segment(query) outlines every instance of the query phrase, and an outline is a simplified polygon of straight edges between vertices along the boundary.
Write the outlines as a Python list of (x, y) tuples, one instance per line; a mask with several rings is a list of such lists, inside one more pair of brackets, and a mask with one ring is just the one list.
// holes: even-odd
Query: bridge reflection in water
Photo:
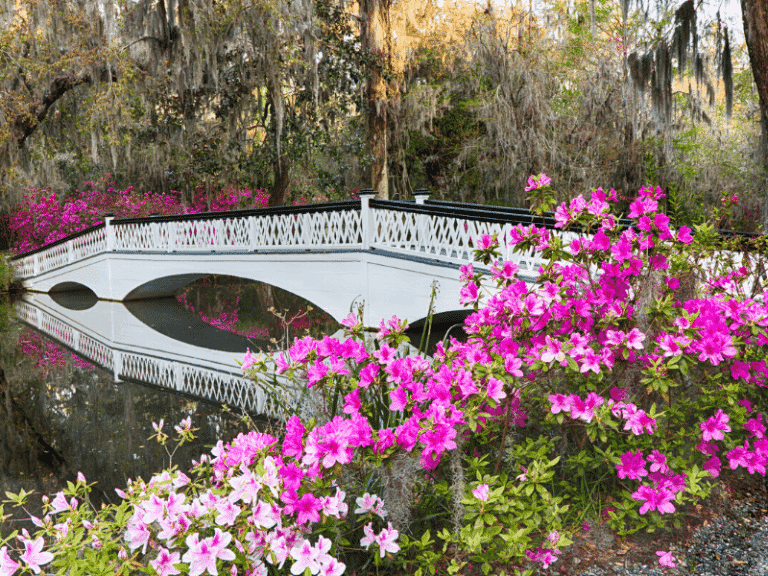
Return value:
[[(182, 307), (173, 298), (127, 303), (98, 300), (92, 293), (84, 292), (52, 295), (45, 294), (27, 294), (15, 305), (19, 320), (88, 361), (112, 373), (115, 382), (128, 381), (172, 391), (202, 401), (226, 406), (236, 411), (267, 417), (279, 417), (285, 409), (298, 407), (302, 392), (285, 379), (275, 375), (272, 381), (259, 383), (243, 377), (236, 359), (241, 360), (248, 346), (252, 349), (265, 347), (266, 342), (251, 339), (213, 327)], [(273, 392), (275, 383), (280, 385), (280, 398)]]

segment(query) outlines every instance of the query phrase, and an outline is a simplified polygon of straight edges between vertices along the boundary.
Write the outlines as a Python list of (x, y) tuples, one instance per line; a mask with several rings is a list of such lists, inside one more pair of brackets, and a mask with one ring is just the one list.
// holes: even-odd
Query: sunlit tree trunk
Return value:
[(741, 0), (742, 14), (745, 37), (752, 70), (759, 97), (761, 115), (762, 137), (760, 156), (760, 160), (766, 171), (764, 186), (764, 227), (768, 229), (768, 0)]

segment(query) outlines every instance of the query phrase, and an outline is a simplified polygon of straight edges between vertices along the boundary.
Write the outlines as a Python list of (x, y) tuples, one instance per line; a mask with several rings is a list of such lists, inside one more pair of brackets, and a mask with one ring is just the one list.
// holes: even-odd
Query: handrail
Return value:
[(58, 245), (64, 244), (69, 241), (96, 231), (106, 226), (105, 222), (102, 222), (82, 230), (71, 234), (60, 239), (35, 249), (14, 256), (9, 259), (12, 261), (18, 260), (28, 256), (36, 254), (54, 247)]

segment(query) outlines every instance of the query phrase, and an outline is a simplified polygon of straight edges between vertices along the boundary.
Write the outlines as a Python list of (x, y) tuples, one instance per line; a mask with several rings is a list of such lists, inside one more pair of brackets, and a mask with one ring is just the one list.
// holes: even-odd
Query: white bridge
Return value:
[[(336, 319), (343, 320), (355, 303), (364, 303), (364, 325), (373, 326), (395, 314), (412, 322), (427, 317), (433, 281), (440, 283), (433, 309), (435, 313), (459, 311), (460, 267), (472, 261), (475, 243), (482, 233), (505, 235), (517, 224), (553, 225), (550, 218), (533, 217), (528, 210), (427, 201), (423, 195), (414, 202), (376, 200), (372, 192), (361, 194), (362, 200), (310, 205), (188, 215), (120, 219), (106, 218), (104, 223), (14, 259), (16, 276), (29, 291), (49, 293), (88, 287), (102, 300), (123, 301), (170, 295), (188, 283), (206, 274), (227, 275), (265, 282), (301, 296)], [(541, 262), (534, 254), (523, 257), (515, 255), (522, 279), (533, 280)]]

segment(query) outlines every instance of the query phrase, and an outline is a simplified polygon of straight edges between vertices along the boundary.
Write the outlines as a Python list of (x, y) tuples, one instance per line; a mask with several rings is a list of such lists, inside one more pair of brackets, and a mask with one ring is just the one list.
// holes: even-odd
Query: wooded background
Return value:
[(668, 194), (668, 211), (683, 222), (696, 221), (727, 192), (740, 198), (724, 225), (755, 230), (765, 216), (768, 115), (768, 0), (742, 0), (745, 43), (740, 45), (704, 4), (692, 2), (519, 0), (510, 4), (447, 0), (3, 0), (0, 12), (0, 190), (5, 206), (14, 204), (29, 187), (49, 188), (66, 196), (87, 181), (143, 191), (192, 193), (201, 188), (268, 188), (273, 206), (298, 199), (348, 199), (355, 188), (372, 187), (384, 198), (408, 198), (412, 189), (428, 187), (436, 198), (526, 206), (525, 183), (530, 174), (546, 172), (564, 199), (602, 185), (629, 198), (646, 182), (663, 186)]

